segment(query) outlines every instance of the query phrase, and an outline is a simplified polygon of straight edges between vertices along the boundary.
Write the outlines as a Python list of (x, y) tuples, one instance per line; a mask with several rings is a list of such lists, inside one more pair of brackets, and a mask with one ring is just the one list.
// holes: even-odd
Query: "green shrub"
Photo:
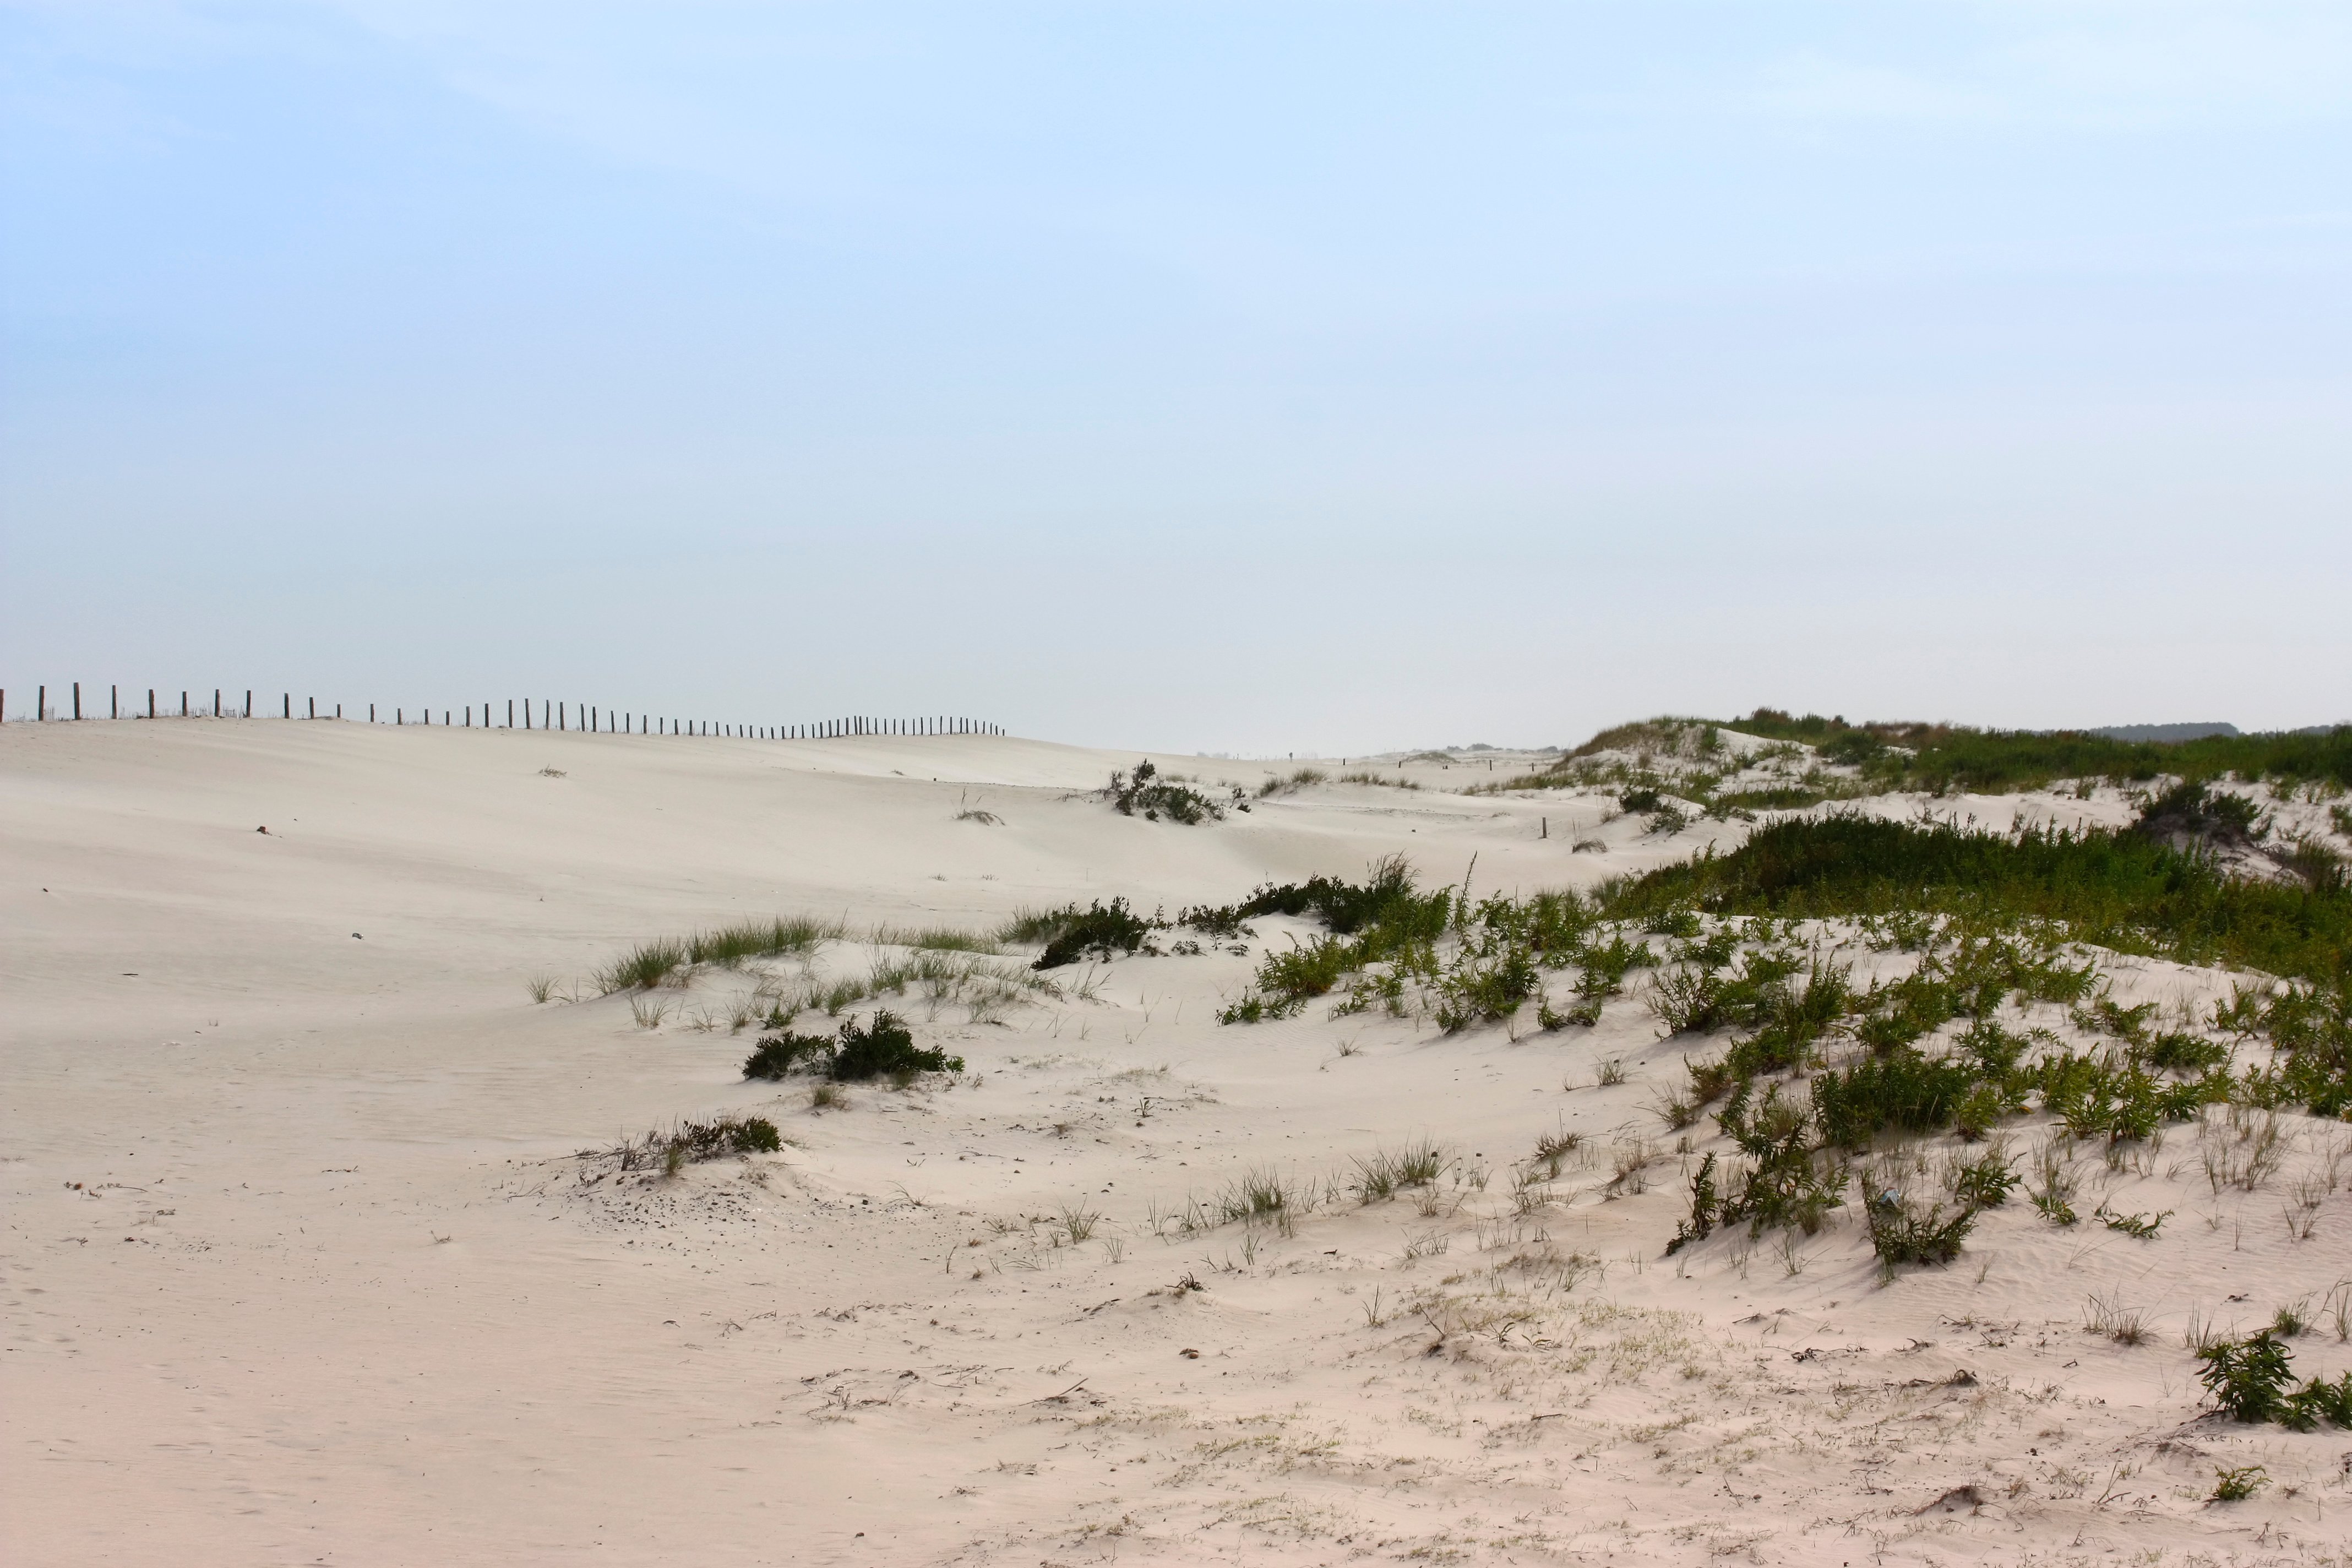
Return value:
[(2317, 1379), (2310, 1380), (2283, 1402), (2278, 1416), (2281, 1424), (2294, 1430), (2309, 1431), (2323, 1422), (2339, 1427), (2352, 1427), (2352, 1371), (2332, 1382)]
[(1972, 1210), (2002, 1206), (2021, 1179), (2007, 1160), (1990, 1153), (1973, 1162), (1961, 1165), (1954, 1172), (1954, 1196), (1965, 1207)]
[(777, 1152), (782, 1147), (781, 1134), (773, 1122), (764, 1118), (750, 1117), (739, 1122), (732, 1142), (735, 1151), (742, 1152)]
[(1703, 1239), (1713, 1232), (1717, 1219), (1719, 1200), (1716, 1185), (1717, 1154), (1710, 1152), (1705, 1156), (1691, 1183), (1691, 1205), (1689, 1216), (1680, 1224), (1664, 1249), (1670, 1257), (1693, 1241)]
[(1933, 1131), (1948, 1125), (1974, 1079), (1966, 1065), (1928, 1058), (1908, 1047), (1882, 1057), (1864, 1058), (1845, 1069), (1823, 1074), (1813, 1081), (1813, 1105), (1824, 1143), (1850, 1149), (1863, 1149), (1879, 1131)]
[(1443, 1029), (1451, 1034), (1477, 1022), (1499, 1020), (1514, 1013), (1537, 988), (1538, 976), (1532, 958), (1524, 948), (1509, 945), (1492, 956), (1470, 955), (1450, 967), (1436, 984), (1433, 1015)]
[(1089, 954), (1107, 960), (1118, 954), (1132, 954), (1144, 947), (1159, 921), (1143, 920), (1129, 910), (1123, 897), (1115, 897), (1108, 907), (1096, 900), (1082, 913), (1072, 904), (1059, 913), (1051, 939), (1031, 967), (1038, 971), (1067, 965)]
[(2169, 1032), (2158, 1037), (2149, 1043), (2146, 1055), (2147, 1063), (2158, 1069), (2183, 1073), (2200, 1073), (2225, 1063), (2230, 1057), (2227, 1048), (2206, 1037), (2180, 1032)]
[(1922, 1206), (1893, 1192), (1872, 1195), (1867, 1207), (1869, 1232), (1874, 1253), (1887, 1269), (1902, 1264), (1946, 1264), (1957, 1258), (1976, 1217), (1976, 1210), (1964, 1206), (1948, 1218), (1940, 1203)]
[(862, 1026), (853, 1018), (841, 1025), (839, 1043), (826, 1066), (828, 1076), (835, 1081), (864, 1081), (886, 1075), (964, 1071), (963, 1058), (948, 1055), (940, 1048), (918, 1048), (902, 1019), (887, 1009), (877, 1009), (869, 1023)]
[[(1139, 762), (1129, 773), (1114, 772), (1103, 794), (1121, 815), (1139, 815), (1154, 822), (1163, 817), (1186, 826), (1223, 818), (1224, 809), (1217, 801), (1183, 784), (1160, 778), (1156, 765), (1147, 759)], [(1234, 797), (1239, 809), (1248, 811), (1236, 788)]]
[(761, 1037), (742, 1066), (745, 1079), (781, 1080), (801, 1066), (820, 1067), (828, 1061), (836, 1048), (836, 1041), (829, 1037), (781, 1032)]
[(2286, 1390), (2293, 1380), (2287, 1346), (2267, 1330), (2242, 1340), (2222, 1341), (2197, 1352), (2198, 1358), (2206, 1363), (2199, 1376), (2219, 1409), (2242, 1423), (2268, 1421), (2281, 1413)]

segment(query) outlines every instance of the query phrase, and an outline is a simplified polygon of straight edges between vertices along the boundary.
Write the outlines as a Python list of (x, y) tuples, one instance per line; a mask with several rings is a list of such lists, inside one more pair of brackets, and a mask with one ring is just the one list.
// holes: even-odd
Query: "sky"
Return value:
[(1788, 710), (2023, 727), (2224, 719), (2254, 729), (2352, 717), (2352, 6), (2125, 0), (1861, 3), (802, 3), (0, 4), (0, 682), (14, 717), (36, 685), (245, 690), (435, 710), (528, 696), (728, 723), (959, 712), (1073, 743), (1299, 755), (1452, 743), (1566, 744), (1636, 715)]

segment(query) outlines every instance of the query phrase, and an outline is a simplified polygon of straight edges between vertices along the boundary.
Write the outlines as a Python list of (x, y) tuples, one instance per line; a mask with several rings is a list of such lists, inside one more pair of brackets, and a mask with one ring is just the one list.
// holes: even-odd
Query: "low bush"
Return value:
[(1855, 1151), (1866, 1147), (1875, 1133), (1889, 1129), (1917, 1132), (1937, 1131), (1948, 1125), (1975, 1079), (1964, 1064), (1928, 1058), (1907, 1046), (1883, 1057), (1864, 1058), (1842, 1071), (1826, 1072), (1812, 1082), (1813, 1105), (1824, 1142)]
[(1947, 1264), (1958, 1257), (1976, 1218), (1977, 1210), (1964, 1205), (1948, 1216), (1939, 1203), (1922, 1204), (1891, 1192), (1872, 1194), (1867, 1206), (1869, 1233), (1874, 1251), (1887, 1269), (1902, 1264)]
[(668, 1133), (653, 1132), (622, 1144), (617, 1151), (623, 1171), (656, 1168), (675, 1175), (684, 1165), (739, 1154), (775, 1152), (782, 1146), (780, 1132), (772, 1121), (760, 1116), (739, 1118), (728, 1114), (704, 1121), (681, 1121)]
[(1145, 948), (1159, 921), (1139, 917), (1129, 908), (1124, 897), (1115, 897), (1108, 907), (1097, 900), (1083, 912), (1073, 904), (1053, 916), (1054, 926), (1045, 950), (1031, 966), (1037, 972), (1066, 965), (1090, 955), (1108, 961), (1117, 955), (1132, 954)]
[(780, 1032), (761, 1037), (742, 1066), (745, 1079), (780, 1081), (802, 1065), (817, 1067), (830, 1060), (837, 1043), (830, 1037)]
[(927, 1072), (963, 1072), (964, 1059), (947, 1055), (943, 1049), (917, 1047), (903, 1020), (887, 1009), (877, 1009), (869, 1022), (862, 1026), (855, 1019), (845, 1020), (841, 1026), (838, 1043), (824, 1068), (834, 1081), (863, 1081), (887, 1075), (894, 1078)]
[(2244, 1424), (2267, 1421), (2280, 1414), (2292, 1381), (2291, 1356), (2285, 1345), (2267, 1330), (2242, 1340), (2222, 1341), (2200, 1351), (2197, 1357), (2206, 1364), (2198, 1375), (2219, 1410)]
[[(1149, 759), (1139, 761), (1130, 772), (1114, 773), (1102, 794), (1121, 815), (1140, 816), (1150, 822), (1165, 818), (1181, 824), (1192, 825), (1223, 818), (1225, 810), (1219, 802), (1182, 784), (1160, 777), (1155, 765)], [(1249, 808), (1236, 788), (1234, 802), (1244, 812)]]

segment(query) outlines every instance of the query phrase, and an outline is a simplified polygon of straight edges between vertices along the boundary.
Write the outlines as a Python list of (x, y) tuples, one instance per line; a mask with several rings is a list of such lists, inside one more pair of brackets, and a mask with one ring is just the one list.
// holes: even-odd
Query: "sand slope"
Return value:
[[(1083, 976), (1092, 989), (973, 1025), (960, 1005), (900, 1005), (972, 1069), (955, 1088), (854, 1089), (846, 1110), (812, 1111), (805, 1089), (741, 1081), (751, 1036), (698, 1028), (756, 977), (705, 973), (656, 1030), (577, 981), (628, 943), (754, 912), (988, 928), (1017, 907), (1124, 894), (1144, 906), (1231, 900), (1265, 878), (1353, 871), (1385, 852), (1487, 890), (1577, 884), (1692, 852), (1720, 823), (1659, 843), (1586, 805), (1421, 791), (1321, 784), (1199, 829), (1122, 818), (1083, 793), (1134, 756), (975, 737), (775, 742), (198, 721), (0, 729), (5, 1187), (5, 1552), (10, 1563), (624, 1563), (1589, 1562), (2322, 1561), (2343, 1550), (2352, 1434), (2231, 1426), (2203, 1415), (2182, 1331), (2192, 1313), (2250, 1328), (2308, 1297), (2300, 1373), (2352, 1367), (2325, 1308), (2352, 1268), (2345, 1131), (2289, 1118), (2290, 1157), (2260, 1190), (2210, 1189), (2192, 1131), (2115, 1167), (2086, 1159), (2082, 1206), (2172, 1215), (2155, 1241), (2044, 1225), (2018, 1205), (1989, 1215), (1961, 1264), (1881, 1282), (1851, 1213), (1792, 1254), (1733, 1234), (1664, 1259), (1691, 1165), (1650, 1108), (1684, 1053), (1630, 1000), (1590, 1031), (1462, 1034), (1372, 1016), (1220, 1027), (1213, 1010), (1299, 922), (1259, 921), (1254, 953), (1129, 959)], [(1302, 1192), (1419, 1136), (1450, 1151), (1437, 1187), (1379, 1205), (1330, 1201), (1291, 1226), (1181, 1228), (1181, 1215), (1258, 1169)], [(649, 1181), (579, 1152), (715, 1110), (772, 1115), (793, 1145)], [(2221, 976), (2135, 962), (2126, 983), (2164, 1001), (2223, 989)], [(2252, 1502), (2207, 1506), (2216, 1467), (2261, 1463), (2273, 1484)], [(1558, 1177), (1515, 1190), (1538, 1134), (1583, 1133)], [(2147, 1320), (2138, 1345), (2084, 1331), (2091, 1296)], [(1161, 766), (1255, 785), (1259, 765), (1160, 757)], [(874, 955), (856, 941), (818, 953), (816, 973), (856, 971)], [(1082, 1243), (1062, 1220), (1072, 1205), (1105, 1216)], [(533, 1005), (536, 973), (584, 998)]]

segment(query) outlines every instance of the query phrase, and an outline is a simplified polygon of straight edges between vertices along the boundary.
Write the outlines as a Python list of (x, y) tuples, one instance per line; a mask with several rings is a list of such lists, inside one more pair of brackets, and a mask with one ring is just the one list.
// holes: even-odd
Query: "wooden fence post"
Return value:
[(149, 689), (149, 710), (148, 718), (152, 721), (155, 719), (155, 689)]
[(78, 721), (81, 719), (80, 687), (77, 680), (72, 685), (73, 718)]

